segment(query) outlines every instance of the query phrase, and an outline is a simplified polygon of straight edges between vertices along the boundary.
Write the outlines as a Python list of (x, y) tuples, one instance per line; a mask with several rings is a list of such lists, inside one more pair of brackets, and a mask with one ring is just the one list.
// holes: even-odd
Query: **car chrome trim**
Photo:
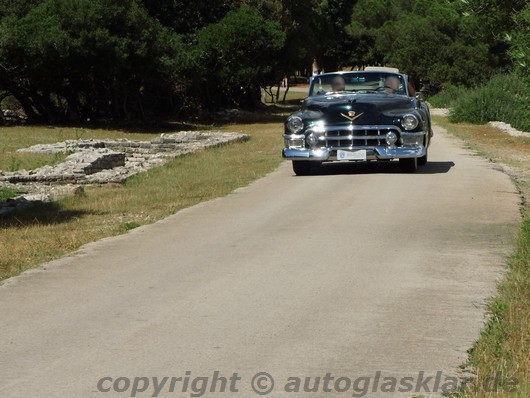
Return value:
[[(326, 161), (337, 160), (337, 150), (347, 150), (351, 151), (360, 150), (367, 150), (367, 160), (406, 158), (418, 158), (424, 156), (427, 152), (426, 147), (422, 145), (400, 146), (386, 144), (386, 134), (389, 130), (398, 131), (403, 141), (422, 141), (427, 133), (425, 131), (417, 132), (403, 132), (394, 126), (353, 126), (355, 131), (364, 130), (376, 130), (380, 132), (378, 135), (362, 136), (355, 136), (352, 134), (345, 136), (330, 137), (321, 132), (317, 133), (319, 140), (317, 147), (311, 148), (284, 148), (282, 152), (283, 158), (294, 160), (311, 160)], [(334, 127), (325, 131), (344, 131), (344, 128)], [(366, 145), (365, 142), (376, 140), (378, 143), (374, 145)], [(311, 133), (309, 128), (305, 133)], [(320, 144), (324, 145), (319, 148)]]
[[(375, 147), (371, 148), (361, 147), (345, 148), (345, 150), (367, 150), (367, 160), (407, 158), (418, 158), (424, 156), (427, 152), (426, 147), (420, 146), (422, 147), (401, 148), (381, 147)], [(320, 149), (292, 149), (284, 148), (282, 154), (283, 158), (290, 160), (306, 160), (327, 161), (338, 160), (336, 154), (336, 150), (330, 150), (326, 148)]]
[(358, 146), (370, 147), (375, 146), (387, 146), (386, 140), (388, 132), (394, 132), (398, 138), (404, 133), (399, 127), (392, 125), (335, 125), (331, 126), (317, 126), (316, 128), (310, 127), (306, 130), (306, 134), (318, 136), (318, 146), (329, 148), (333, 150), (340, 149), (349, 149)]

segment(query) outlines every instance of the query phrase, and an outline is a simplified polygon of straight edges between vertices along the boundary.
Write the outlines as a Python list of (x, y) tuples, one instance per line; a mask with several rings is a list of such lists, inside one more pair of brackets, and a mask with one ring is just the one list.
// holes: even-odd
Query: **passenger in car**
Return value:
[(385, 80), (385, 92), (391, 94), (389, 93), (394, 93), (398, 91), (400, 86), (400, 82), (398, 78), (395, 76), (387, 76)]

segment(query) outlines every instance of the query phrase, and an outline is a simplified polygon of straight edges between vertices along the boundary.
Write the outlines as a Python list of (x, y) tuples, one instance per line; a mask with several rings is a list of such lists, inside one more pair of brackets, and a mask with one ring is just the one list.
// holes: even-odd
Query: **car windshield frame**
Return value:
[[(380, 71), (354, 71), (346, 72), (328, 73), (312, 76), (309, 91), (309, 97), (355, 93), (386, 94), (390, 94), (407, 95), (407, 86), (405, 78), (402, 74), (392, 72)], [(397, 89), (393, 90), (389, 87), (388, 78), (393, 79), (398, 79), (399, 85)]]

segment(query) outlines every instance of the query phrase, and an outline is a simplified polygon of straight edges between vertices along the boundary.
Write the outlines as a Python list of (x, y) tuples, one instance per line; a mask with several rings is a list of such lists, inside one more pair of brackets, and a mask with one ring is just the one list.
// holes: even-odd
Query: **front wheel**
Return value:
[(402, 171), (406, 173), (413, 173), (417, 170), (418, 166), (418, 158), (400, 158), (399, 160), (399, 164)]
[(322, 162), (316, 161), (293, 160), (292, 163), (293, 170), (296, 175), (300, 176), (309, 175), (315, 172), (320, 168)]

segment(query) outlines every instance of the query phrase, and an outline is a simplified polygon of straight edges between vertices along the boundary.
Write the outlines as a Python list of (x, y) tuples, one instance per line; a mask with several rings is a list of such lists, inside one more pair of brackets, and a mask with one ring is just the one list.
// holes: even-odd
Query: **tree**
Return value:
[(163, 25), (169, 28), (174, 32), (181, 35), (186, 35), (193, 34), (202, 28), (208, 25), (219, 21), (230, 11), (237, 8), (241, 4), (241, 0), (228, 0), (220, 1), (198, 0), (191, 1), (183, 0), (141, 0), (151, 16), (157, 19)]
[(443, 0), (359, 0), (353, 10), (352, 21), (347, 30), (355, 47), (354, 63), (360, 65), (370, 64), (395, 66), (404, 71), (416, 70), (420, 76), (427, 77), (439, 83), (450, 83), (471, 86), (484, 82), (497, 72), (503, 63), (502, 58), (503, 53), (498, 47), (495, 52), (488, 41), (489, 37), (484, 30), (479, 19), (475, 15), (463, 13), (460, 2), (450, 2)]
[(354, 43), (349, 34), (347, 28), (352, 20), (352, 14), (356, 1), (346, 0), (328, 0), (322, 2), (320, 14), (320, 31), (318, 36), (320, 44), (319, 52), (322, 58), (322, 62), (325, 70), (336, 70), (355, 63), (356, 58), (354, 54)]
[(44, 0), (22, 16), (10, 15), (0, 21), (0, 86), (7, 90), (20, 102), (30, 119), (50, 122), (99, 116), (124, 118), (141, 116), (147, 111), (152, 111), (158, 107), (157, 98), (168, 92), (169, 60), (176, 56), (178, 42), (156, 20), (150, 17), (142, 6), (134, 0), (121, 0), (117, 2), (110, 0)]
[[(510, 46), (512, 45), (511, 38), (515, 36), (516, 40), (515, 45), (519, 48), (518, 40), (521, 33), (528, 29), (528, 19), (525, 24), (524, 10), (529, 8), (528, 0), (514, 0), (510, 1), (498, 0), (461, 0), (458, 4), (457, 8), (460, 12), (465, 22), (471, 20), (471, 26), (468, 32), (476, 38), (480, 43), (487, 43), (489, 50), (492, 55), (492, 65), (498, 69), (509, 68), (514, 60), (515, 53), (521, 54), (519, 50), (511, 51)], [(520, 13), (522, 19), (517, 19)]]
[(530, 3), (523, 10), (514, 15), (513, 19), (515, 24), (515, 28), (512, 34), (508, 34), (506, 37), (508, 42), (511, 46), (509, 53), (514, 63), (516, 70), (526, 77), (530, 79)]
[(34, 7), (38, 4), (42, 2), (42, 0), (0, 0), (0, 18), (8, 15), (12, 15), (21, 16), (26, 14), (30, 9)]
[(277, 22), (265, 20), (256, 9), (243, 5), (239, 9), (231, 11), (221, 20), (217, 23), (208, 25), (199, 31), (196, 44), (193, 48), (195, 71), (192, 77), (193, 88), (200, 94), (204, 107), (213, 108), (234, 104), (241, 106), (251, 106), (261, 99), (260, 87), (280, 80), (278, 63), (280, 52), (284, 44), (285, 36)]
[(7, 95), (15, 96), (32, 120), (57, 121), (97, 117), (134, 118), (160, 114), (173, 114), (182, 110), (214, 109), (231, 105), (250, 106), (260, 99), (260, 87), (271, 87), (296, 71), (308, 71), (315, 56), (328, 72), (345, 66), (382, 65), (394, 66), (406, 71), (413, 69), (439, 83), (477, 85), (500, 71), (509, 71), (515, 66), (521, 74), (528, 76), (530, 7), (525, 0), (338, 0), (224, 0), (220, 2), (170, 0), (0, 0), (0, 100)]
[(386, 47), (383, 52), (375, 50), (375, 44), (379, 33), (379, 29), (387, 23), (395, 20), (401, 11), (401, 7), (396, 5), (390, 0), (358, 0), (353, 8), (350, 22), (346, 29), (347, 34), (350, 38), (352, 44), (351, 51), (351, 63), (358, 66), (369, 65), (379, 65), (385, 62), (384, 58), (387, 52)]

